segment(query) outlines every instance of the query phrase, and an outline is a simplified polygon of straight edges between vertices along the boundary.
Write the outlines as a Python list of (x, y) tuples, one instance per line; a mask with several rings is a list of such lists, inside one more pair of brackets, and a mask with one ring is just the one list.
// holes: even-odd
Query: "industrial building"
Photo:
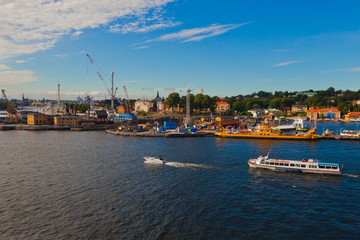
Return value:
[(35, 114), (31, 114), (27, 115), (27, 124), (30, 125), (48, 125), (49, 123), (49, 116), (44, 114), (34, 113)]
[(54, 125), (79, 125), (82, 120), (82, 118), (81, 116), (69, 115), (63, 115), (61, 116), (55, 116), (54, 119)]

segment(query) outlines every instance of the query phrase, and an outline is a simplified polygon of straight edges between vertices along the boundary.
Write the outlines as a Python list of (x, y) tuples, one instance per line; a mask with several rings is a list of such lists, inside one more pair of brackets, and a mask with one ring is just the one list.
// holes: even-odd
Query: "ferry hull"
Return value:
[[(252, 168), (257, 168), (266, 169), (274, 171), (280, 171), (293, 172), (310, 173), (317, 174), (336, 175), (341, 175), (341, 171), (333, 171), (317, 170), (305, 169), (295, 168), (285, 167), (275, 166), (271, 166), (260, 164), (253, 163), (251, 158), (251, 160), (248, 161), (248, 165)], [(253, 161), (255, 161), (254, 159)]]

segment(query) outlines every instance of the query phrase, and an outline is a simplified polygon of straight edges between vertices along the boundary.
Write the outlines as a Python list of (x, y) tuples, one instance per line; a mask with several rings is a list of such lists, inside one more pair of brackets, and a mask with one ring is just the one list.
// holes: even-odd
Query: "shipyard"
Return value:
[[(360, 140), (358, 125), (360, 118), (360, 100), (346, 102), (345, 108), (350, 112), (341, 111), (334, 105), (324, 108), (305, 105), (306, 101), (316, 98), (316, 94), (328, 94), (335, 102), (346, 98), (341, 90), (336, 92), (334, 88), (303, 94), (303, 92), (295, 92), (291, 95), (276, 97), (270, 92), (261, 92), (243, 96), (236, 96), (228, 98), (212, 97), (204, 94), (202, 89), (178, 89), (187, 93), (182, 97), (176, 92), (170, 93), (166, 98), (159, 95), (159, 91), (178, 91), (175, 89), (142, 89), (148, 91), (156, 91), (156, 96), (152, 99), (130, 99), (125, 86), (123, 86), (125, 99), (115, 98), (114, 83), (113, 77), (110, 93), (111, 99), (94, 101), (89, 95), (84, 98), (78, 97), (76, 101), (66, 100), (61, 100), (60, 84), (58, 84), (58, 99), (38, 101), (28, 99), (16, 100), (7, 98), (5, 89), (2, 89), (2, 110), (0, 124), (0, 130), (28, 130), (32, 131), (51, 130), (94, 131), (103, 131), (114, 135), (148, 137), (195, 137), (212, 136), (226, 138), (247, 138), (297, 140)], [(316, 124), (324, 122), (349, 123), (351, 129), (346, 129), (342, 126), (334, 129), (318, 129)], [(254, 102), (251, 109), (237, 108), (240, 102)], [(257, 102), (271, 101), (267, 108), (261, 108)], [(278, 103), (274, 106), (271, 102), (280, 101), (280, 100), (290, 102), (286, 105)], [(257, 95), (266, 93), (268, 97), (261, 98)], [(353, 97), (356, 92), (345, 92)], [(195, 95), (190, 92), (201, 92)], [(310, 124), (312, 128), (305, 126)]]

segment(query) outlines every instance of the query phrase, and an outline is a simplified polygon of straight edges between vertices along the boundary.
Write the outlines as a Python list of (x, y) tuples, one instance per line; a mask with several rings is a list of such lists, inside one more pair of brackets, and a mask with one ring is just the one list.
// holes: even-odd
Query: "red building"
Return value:
[(108, 123), (107, 112), (104, 110), (95, 110), (93, 116), (96, 123), (97, 124), (104, 124)]

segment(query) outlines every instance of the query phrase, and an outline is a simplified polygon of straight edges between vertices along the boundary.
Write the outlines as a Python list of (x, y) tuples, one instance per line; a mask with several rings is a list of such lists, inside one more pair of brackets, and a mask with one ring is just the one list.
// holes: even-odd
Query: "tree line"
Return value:
[[(360, 111), (360, 105), (353, 105), (353, 100), (360, 100), (360, 90), (356, 91), (346, 90), (347, 91), (337, 90), (330, 86), (328, 89), (315, 91), (311, 89), (305, 92), (315, 93), (315, 96), (308, 96), (304, 94), (300, 94), (297, 92), (279, 91), (271, 92), (261, 91), (246, 95), (240, 95), (228, 97), (225, 97), (225, 101), (230, 104), (230, 110), (226, 113), (231, 115), (235, 111), (240, 114), (247, 114), (247, 111), (251, 109), (262, 109), (286, 107), (290, 107), (295, 104), (300, 105), (306, 105), (309, 107), (313, 106), (321, 108), (330, 107), (337, 107), (344, 115), (350, 111)], [(200, 93), (196, 95), (190, 94), (191, 110), (195, 109), (215, 111), (217, 101), (219, 101), (216, 96), (212, 97)], [(166, 102), (168, 107), (177, 107), (178, 105), (182, 108), (186, 109), (186, 96), (179, 97), (181, 96), (179, 94), (174, 92), (167, 97)]]

